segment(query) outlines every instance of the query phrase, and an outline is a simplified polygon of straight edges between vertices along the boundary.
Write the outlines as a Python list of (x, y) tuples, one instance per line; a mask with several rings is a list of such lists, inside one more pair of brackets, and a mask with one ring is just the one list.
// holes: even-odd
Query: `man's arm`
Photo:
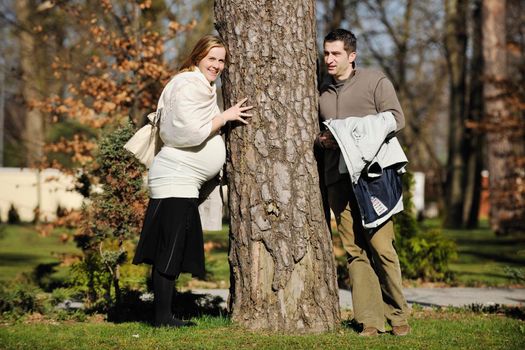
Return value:
[(396, 132), (402, 129), (405, 125), (405, 121), (404, 114), (398, 99), (394, 88), (391, 82), (385, 77), (382, 77), (378, 83), (374, 92), (374, 97), (376, 108), (378, 112), (392, 112), (396, 121)]

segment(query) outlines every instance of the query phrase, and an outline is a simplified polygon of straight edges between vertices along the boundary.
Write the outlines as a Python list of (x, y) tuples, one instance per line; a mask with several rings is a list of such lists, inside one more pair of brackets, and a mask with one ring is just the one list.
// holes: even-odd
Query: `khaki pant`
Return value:
[(385, 331), (384, 324), (385, 317), (392, 326), (407, 325), (408, 306), (402, 292), (402, 279), (398, 256), (393, 246), (394, 236), (393, 224), (391, 219), (380, 227), (371, 231), (362, 227), (359, 211), (351, 185), (349, 181), (343, 181), (328, 187), (328, 198), (330, 206), (335, 215), (338, 231), (348, 258), (348, 266), (355, 320), (367, 327), (374, 327), (381, 331)]

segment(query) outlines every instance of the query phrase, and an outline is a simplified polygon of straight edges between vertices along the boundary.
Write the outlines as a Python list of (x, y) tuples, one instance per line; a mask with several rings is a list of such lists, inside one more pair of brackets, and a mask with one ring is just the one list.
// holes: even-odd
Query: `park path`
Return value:
[[(525, 306), (525, 288), (487, 288), (455, 287), (448, 287), (444, 288), (404, 288), (404, 294), (409, 304), (418, 304), (422, 306), (454, 306), (459, 307), (464, 306), (468, 306), (473, 304), (485, 306), (503, 305), (512, 306)], [(191, 289), (194, 294), (207, 294), (220, 297), (224, 300), (224, 306), (228, 296), (228, 289)], [(339, 293), (340, 301), (340, 307), (343, 309), (352, 309), (351, 292), (348, 290), (340, 289)]]

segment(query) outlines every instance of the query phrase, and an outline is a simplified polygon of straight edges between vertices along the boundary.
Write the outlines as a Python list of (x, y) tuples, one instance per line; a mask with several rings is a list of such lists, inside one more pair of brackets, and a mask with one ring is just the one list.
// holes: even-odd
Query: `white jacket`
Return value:
[(170, 147), (181, 148), (196, 146), (202, 144), (210, 135), (212, 124), (212, 119), (220, 113), (217, 103), (215, 84), (211, 85), (199, 70), (194, 70), (177, 74), (166, 86), (159, 100), (158, 109), (162, 111), (160, 123), (160, 136), (165, 145)]
[(342, 157), (339, 163), (339, 170), (342, 174), (348, 172), (354, 185), (363, 171), (367, 172), (368, 176), (372, 177), (381, 175), (383, 168), (397, 164), (399, 167), (399, 172), (404, 172), (404, 166), (409, 162), (397, 138), (393, 137), (385, 142), (387, 135), (396, 130), (396, 122), (392, 112), (382, 112), (377, 114), (363, 117), (350, 117), (343, 119), (331, 119), (324, 122), (335, 138), (340, 148)]

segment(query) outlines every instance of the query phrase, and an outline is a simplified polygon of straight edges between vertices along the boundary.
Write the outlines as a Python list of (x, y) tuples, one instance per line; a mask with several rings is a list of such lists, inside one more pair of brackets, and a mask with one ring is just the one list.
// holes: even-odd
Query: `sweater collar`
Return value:
[(347, 85), (352, 79), (355, 76), (357, 68), (353, 69), (349, 77), (343, 80), (338, 80), (333, 77), (331, 77), (331, 85), (334, 85), (332, 86), (337, 87), (343, 85)]

